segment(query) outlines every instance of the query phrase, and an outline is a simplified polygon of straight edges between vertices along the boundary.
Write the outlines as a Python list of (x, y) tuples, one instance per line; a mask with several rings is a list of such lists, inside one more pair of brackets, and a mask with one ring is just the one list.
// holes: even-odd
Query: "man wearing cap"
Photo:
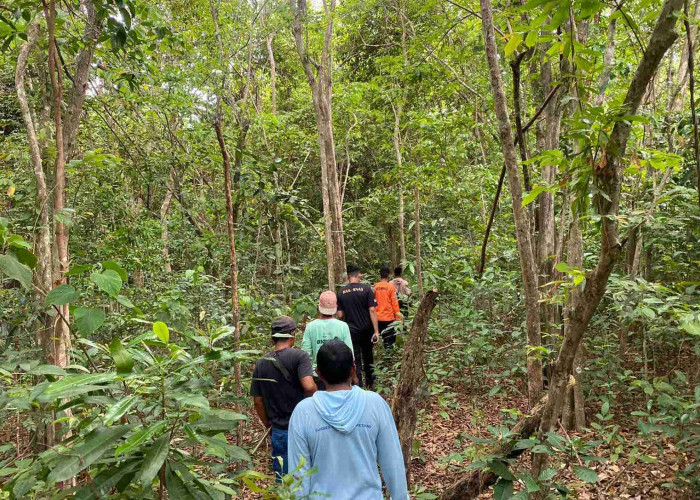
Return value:
[(347, 266), (348, 284), (342, 287), (337, 293), (338, 311), (338, 317), (347, 323), (350, 331), (353, 347), (356, 371), (360, 387), (363, 387), (363, 374), (365, 384), (369, 389), (373, 384), (374, 380), (373, 367), (373, 344), (378, 342), (379, 336), (378, 321), (376, 311), (377, 303), (372, 289), (369, 285), (362, 283), (362, 274), (358, 266), (351, 264)]
[[(343, 342), (352, 350), (352, 341), (348, 324), (335, 318), (337, 310), (337, 295), (328, 289), (320, 294), (318, 308), (321, 317), (307, 324), (304, 333), (301, 348), (311, 357), (314, 373), (316, 369), (316, 362), (317, 354), (322, 345), (328, 341), (333, 339), (337, 339)], [(315, 381), (319, 390), (325, 389), (319, 378), (315, 377)]]
[(251, 385), (251, 393), (258, 416), (265, 427), (271, 427), (272, 465), (277, 482), (281, 482), (281, 477), (288, 472), (287, 447), (287, 431), (291, 414), (298, 403), (305, 397), (311, 396), (317, 389), (313, 376), (311, 360), (308, 354), (302, 350), (293, 348), (295, 338), (296, 324), (290, 316), (281, 316), (274, 319), (271, 326), (274, 349), (256, 362)]

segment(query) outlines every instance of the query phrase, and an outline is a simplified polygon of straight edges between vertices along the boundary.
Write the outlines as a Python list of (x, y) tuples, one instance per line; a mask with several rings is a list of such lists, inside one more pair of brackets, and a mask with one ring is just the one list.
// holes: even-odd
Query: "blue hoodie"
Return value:
[(379, 463), (388, 490), (393, 500), (407, 500), (408, 496), (404, 464), (396, 427), (389, 407), (382, 397), (375, 393), (354, 386), (351, 390), (316, 392), (312, 398), (305, 399), (296, 406), (289, 424), (288, 447), (289, 471), (295, 471), (303, 456), (305, 463), (301, 470), (301, 474), (314, 467), (319, 468), (316, 473), (304, 479), (300, 497), (343, 499), (382, 499), (382, 485), (377, 464)]

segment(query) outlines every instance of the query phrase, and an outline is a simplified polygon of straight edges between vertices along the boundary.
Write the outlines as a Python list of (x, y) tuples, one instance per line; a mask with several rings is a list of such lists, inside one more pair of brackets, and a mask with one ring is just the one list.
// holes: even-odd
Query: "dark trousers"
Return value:
[(281, 483), (282, 476), (288, 473), (288, 430), (284, 429), (279, 429), (273, 426), (271, 430), (271, 439), (272, 451), (271, 455), (273, 460), (272, 465), (276, 482)]
[(359, 386), (364, 388), (363, 379), (367, 387), (372, 386), (374, 381), (374, 372), (373, 345), (371, 339), (374, 331), (370, 330), (352, 336), (352, 340), (355, 362), (357, 376), (359, 380)]
[(378, 325), (379, 329), (383, 342), (385, 348), (390, 348), (395, 344), (396, 338), (396, 334), (394, 326), (391, 326), (394, 321), (378, 321)]

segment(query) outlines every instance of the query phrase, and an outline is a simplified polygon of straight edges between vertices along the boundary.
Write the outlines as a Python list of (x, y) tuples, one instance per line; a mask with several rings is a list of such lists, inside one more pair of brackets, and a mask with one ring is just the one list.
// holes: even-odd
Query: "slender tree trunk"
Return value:
[[(240, 317), (238, 291), (238, 265), (235, 241), (234, 210), (232, 195), (232, 186), (230, 157), (224, 139), (222, 127), (222, 118), (219, 112), (217, 114), (214, 125), (219, 146), (222, 156), (223, 162), (226, 204), (227, 226), (229, 245), (230, 271), (231, 291), (231, 302), (232, 324), (235, 329), (234, 336), (235, 349), (237, 350), (240, 342)], [(236, 393), (240, 395), (241, 372), (240, 363), (235, 363), (234, 374)], [(220, 102), (216, 107), (220, 109)]]
[(336, 284), (342, 281), (345, 270), (345, 255), (342, 213), (342, 202), (333, 134), (332, 115), (332, 54), (333, 20), (335, 12), (336, 0), (324, 0), (325, 29), (323, 46), (319, 64), (315, 64), (309, 56), (308, 47), (305, 41), (303, 24), (307, 16), (307, 7), (306, 0), (289, 0), (293, 14), (292, 29), (297, 50), (311, 90), (319, 137), (319, 141), (325, 233), (329, 288), (333, 290)]
[(272, 113), (275, 117), (277, 114), (277, 106), (276, 83), (276, 66), (273, 48), (273, 44), (274, 34), (269, 34), (266, 39), (266, 45), (268, 53), (268, 57), (270, 68), (270, 83), (271, 99)]
[[(63, 88), (62, 70), (57, 51), (55, 28), (56, 13), (55, 0), (50, 0), (48, 4), (43, 2), (49, 35), (48, 43), (49, 47), (49, 73), (53, 98), (53, 110), (56, 154), (55, 163), (55, 179), (53, 192), (54, 242), (57, 257), (53, 273), (53, 288), (66, 283), (65, 274), (68, 270), (69, 261), (68, 254), (68, 231), (65, 222), (65, 199), (66, 181), (62, 114)], [(69, 319), (69, 312), (68, 305), (64, 305), (57, 308), (65, 321), (58, 316), (54, 317), (53, 348), (50, 361), (57, 366), (68, 366), (71, 345), (70, 332), (66, 324)]]
[(685, 0), (684, 5), (685, 17), (684, 22), (687, 39), (687, 62), (689, 78), (689, 88), (691, 113), (693, 124), (693, 144), (694, 158), (696, 166), (696, 175), (698, 202), (700, 208), (700, 140), (698, 130), (698, 120), (696, 112), (695, 95), (694, 60), (694, 52), (693, 35), (688, 17), (688, 0)]
[(404, 265), (406, 258), (405, 232), (405, 212), (403, 186), (403, 176), (401, 142), (400, 125), (401, 114), (403, 109), (402, 103), (398, 103), (396, 107), (393, 107), (395, 117), (393, 141), (397, 164), (398, 178), (398, 221), (399, 239), (400, 257), (401, 265)]
[[(571, 312), (569, 316), (569, 327), (565, 335), (554, 367), (548, 402), (544, 410), (540, 426), (539, 438), (543, 439), (547, 432), (553, 430), (559, 415), (576, 355), (584, 333), (605, 291), (609, 277), (622, 251), (622, 244), (619, 238), (617, 216), (619, 208), (622, 178), (622, 162), (631, 128), (628, 122), (617, 119), (599, 164), (593, 166), (593, 176), (597, 189), (606, 195), (594, 195), (594, 203), (601, 218), (601, 247), (597, 265), (587, 276), (583, 290), (572, 297)], [(660, 15), (645, 52), (634, 75), (618, 116), (623, 116), (636, 113), (649, 83), (655, 73), (662, 58), (676, 39), (675, 26), (678, 12), (682, 6), (682, 0), (665, 0)], [(547, 464), (547, 454), (536, 454), (533, 461), (532, 476), (537, 477)]]
[[(49, 194), (41, 154), (41, 148), (36, 132), (36, 128), (26, 92), (25, 80), (28, 56), (35, 46), (39, 35), (39, 27), (37, 22), (32, 22), (27, 29), (27, 41), (20, 46), (15, 75), (15, 84), (18, 101), (28, 140), (30, 156), (36, 183), (36, 196), (35, 203), (38, 214), (39, 222), (38, 234), (34, 243), (34, 252), (37, 257), (37, 270), (34, 274), (35, 296), (36, 302), (41, 302), (44, 295), (52, 289), (52, 256), (50, 215), (48, 206)], [(42, 349), (44, 355), (48, 360), (50, 347), (50, 330), (40, 328), (37, 332), (37, 343)]]
[[(481, 0), (482, 25), (491, 86), (494, 98), (494, 106), (499, 125), (500, 139), (504, 154), (509, 186), (511, 193), (517, 240), (526, 306), (526, 322), (529, 347), (535, 347), (541, 344), (539, 308), (535, 258), (533, 254), (528, 217), (522, 203), (522, 191), (520, 173), (506, 103), (506, 98), (498, 60), (498, 54), (494, 33), (491, 0)], [(528, 398), (530, 407), (534, 407), (541, 397), (542, 387), (542, 368), (540, 359), (527, 352), (528, 378)]]
[(415, 256), (416, 260), (415, 265), (415, 270), (419, 297), (422, 298), (424, 294), (424, 290), (422, 274), (421, 249), (421, 230), (420, 225), (421, 221), (420, 214), (420, 191), (417, 185), (414, 189), (414, 220), (415, 242), (416, 247), (415, 252)]
[(174, 188), (174, 182), (173, 178), (175, 174), (173, 169), (171, 169), (166, 186), (166, 193), (160, 208), (160, 216), (161, 232), (162, 248), (163, 266), (164, 272), (168, 274), (172, 272), (168, 247), (169, 240), (168, 229), (168, 220), (167, 216), (173, 196)]

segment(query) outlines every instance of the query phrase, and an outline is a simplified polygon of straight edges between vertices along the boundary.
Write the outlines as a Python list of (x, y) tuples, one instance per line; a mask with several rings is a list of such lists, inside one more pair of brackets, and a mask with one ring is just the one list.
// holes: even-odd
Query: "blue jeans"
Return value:
[(272, 466), (277, 484), (280, 483), (282, 476), (288, 473), (288, 432), (289, 431), (272, 427), (271, 434), (272, 460), (273, 458)]

